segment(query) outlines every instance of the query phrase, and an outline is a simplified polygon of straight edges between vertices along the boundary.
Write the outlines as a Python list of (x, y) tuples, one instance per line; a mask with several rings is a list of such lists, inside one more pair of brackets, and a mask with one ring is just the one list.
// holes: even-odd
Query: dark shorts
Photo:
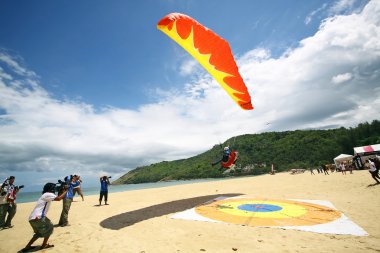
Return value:
[(52, 223), (47, 217), (44, 217), (40, 219), (30, 220), (29, 222), (32, 227), (35, 234), (34, 236), (41, 238), (42, 237), (44, 238), (50, 236), (53, 232), (54, 227)]
[(108, 191), (100, 191), (100, 194), (99, 201), (102, 201), (104, 195), (105, 202), (109, 201), (108, 200)]

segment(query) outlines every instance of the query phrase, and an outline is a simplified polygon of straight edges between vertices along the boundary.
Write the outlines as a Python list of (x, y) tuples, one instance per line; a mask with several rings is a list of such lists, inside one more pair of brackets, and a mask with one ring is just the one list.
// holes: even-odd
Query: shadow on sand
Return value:
[(375, 186), (380, 185), (380, 183), (373, 183), (375, 184), (370, 184), (366, 187), (369, 188), (367, 187), (371, 187)]
[(127, 227), (139, 222), (153, 218), (157, 217), (186, 210), (197, 206), (221, 196), (229, 197), (233, 197), (243, 195), (241, 194), (217, 194), (211, 195), (197, 197), (186, 199), (178, 200), (147, 207), (141, 209), (123, 213), (108, 218), (100, 222), (101, 226), (108, 229), (117, 230)]

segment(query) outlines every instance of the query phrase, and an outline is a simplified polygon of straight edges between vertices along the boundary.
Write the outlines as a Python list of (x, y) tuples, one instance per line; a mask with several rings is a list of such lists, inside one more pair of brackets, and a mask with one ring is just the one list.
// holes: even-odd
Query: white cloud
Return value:
[(330, 14), (334, 15), (335, 14), (339, 14), (344, 13), (347, 11), (351, 11), (353, 8), (355, 4), (356, 0), (338, 0), (340, 1), (336, 1), (329, 9)]
[(352, 79), (352, 74), (350, 73), (343, 73), (345, 74), (340, 74), (332, 77), (332, 82), (336, 84), (339, 84), (347, 81), (351, 79)]
[(192, 60), (185, 60), (180, 66), (179, 73), (184, 76), (187, 76), (193, 74), (193, 73), (197, 68), (199, 64), (199, 63), (194, 60), (190, 59)]
[(337, 15), (356, 13), (360, 12), (365, 2), (365, 0), (338, 0), (336, 1), (331, 1), (331, 3), (325, 3), (320, 7), (310, 12), (306, 17), (304, 21), (304, 22), (307, 26), (316, 17), (320, 19)]
[[(280, 58), (273, 58), (269, 50), (262, 48), (252, 50), (237, 59), (241, 74), (251, 94), (255, 109), (251, 111), (242, 111), (209, 75), (199, 75), (196, 81), (186, 84), (183, 91), (170, 90), (161, 93), (162, 99), (155, 103), (142, 105), (136, 110), (117, 108), (105, 108), (98, 113), (90, 105), (76, 101), (55, 99), (39, 85), (38, 76), (4, 52), (0, 61), (8, 67), (0, 69), (0, 110), (6, 111), (0, 117), (0, 170), (24, 171), (39, 170), (63, 174), (74, 170), (83, 175), (95, 173), (113, 173), (119, 175), (124, 170), (151, 163), (188, 157), (204, 151), (234, 135), (267, 131), (279, 131), (308, 128), (325, 128), (329, 126), (352, 126), (358, 123), (378, 118), (380, 104), (380, 2), (371, 0), (361, 13), (332, 17), (325, 20), (316, 34), (301, 41), (298, 47), (289, 49)], [(182, 69), (190, 74), (192, 62)], [(344, 81), (346, 85), (330, 85)]]
[(314, 17), (315, 16), (319, 13), (323, 12), (327, 7), (328, 6), (326, 3), (324, 4), (319, 8), (315, 10), (314, 10), (310, 13), (309, 13), (305, 19), (305, 21), (304, 21), (306, 25), (310, 23)]
[(2, 70), (4, 69), (0, 67), (0, 79), (5, 79), (12, 80), (12, 76), (4, 72), (6, 71)]
[(21, 76), (36, 77), (36, 74), (32, 71), (28, 70), (20, 65), (18, 61), (17, 63), (17, 60), (4, 53), (0, 53), (0, 61), (6, 63), (8, 67), (12, 69), (15, 73), (21, 75)]

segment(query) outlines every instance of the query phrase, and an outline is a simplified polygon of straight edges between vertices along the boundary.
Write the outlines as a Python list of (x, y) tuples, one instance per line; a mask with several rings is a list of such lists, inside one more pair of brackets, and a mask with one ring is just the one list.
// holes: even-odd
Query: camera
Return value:
[(55, 190), (55, 192), (59, 193), (57, 194), (59, 195), (63, 192), (68, 185), (67, 183), (61, 180), (58, 180), (58, 183), (56, 183)]
[(25, 187), (24, 185), (19, 185), (21, 186), (15, 186), (15, 189), (18, 190), (19, 190)]
[[(2, 184), (1, 186), (0, 195), (2, 196), (6, 195), (7, 191), (7, 188), (10, 187), (10, 181), (9, 183), (10, 178), (6, 178)], [(19, 185), (21, 186), (13, 186), (16, 191), (17, 189), (17, 191), (25, 187), (24, 185)]]

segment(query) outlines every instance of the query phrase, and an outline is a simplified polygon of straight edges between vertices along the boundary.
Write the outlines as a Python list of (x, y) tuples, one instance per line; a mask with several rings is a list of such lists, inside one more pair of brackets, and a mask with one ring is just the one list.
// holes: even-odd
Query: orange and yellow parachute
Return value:
[(190, 17), (186, 15), (178, 13), (170, 13), (158, 22), (157, 28), (166, 34), (180, 45), (189, 53), (210, 73), (232, 98), (242, 109), (249, 110), (253, 109), (250, 96), (247, 88), (239, 72), (228, 43), (222, 38)]

